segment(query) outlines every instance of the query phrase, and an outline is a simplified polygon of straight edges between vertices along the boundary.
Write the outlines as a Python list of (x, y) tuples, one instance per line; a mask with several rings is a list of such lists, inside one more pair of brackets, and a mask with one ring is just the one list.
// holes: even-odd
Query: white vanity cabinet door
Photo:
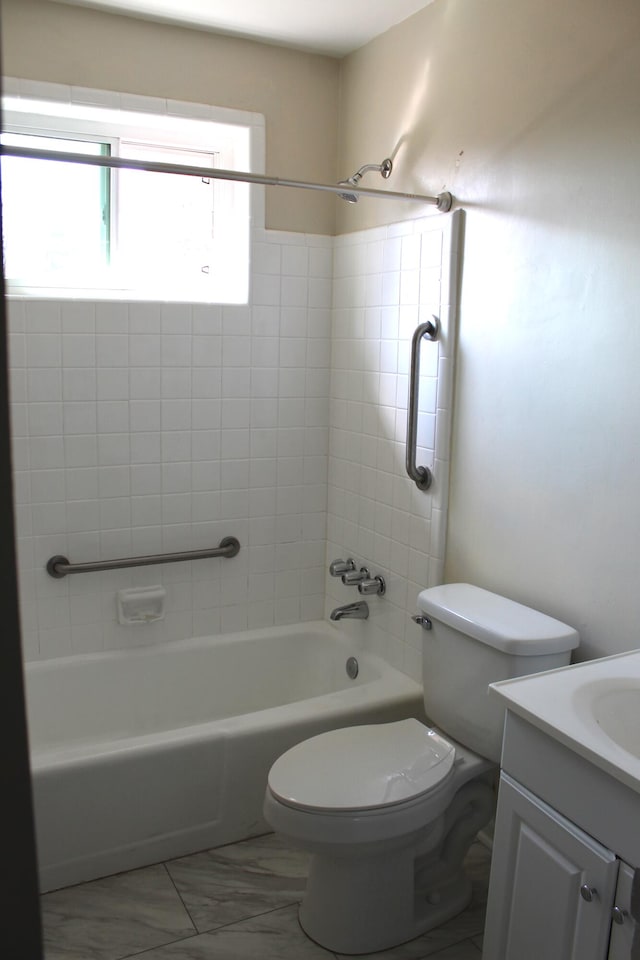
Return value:
[(607, 960), (612, 909), (619, 862), (613, 854), (503, 773), (500, 784), (483, 955), (486, 960)]
[(607, 960), (640, 960), (640, 926), (632, 917), (632, 900), (640, 899), (640, 890), (634, 891), (634, 880), (637, 889), (640, 885), (635, 877), (636, 871), (624, 862), (620, 862), (617, 887), (615, 894), (614, 916), (611, 930), (610, 947)]

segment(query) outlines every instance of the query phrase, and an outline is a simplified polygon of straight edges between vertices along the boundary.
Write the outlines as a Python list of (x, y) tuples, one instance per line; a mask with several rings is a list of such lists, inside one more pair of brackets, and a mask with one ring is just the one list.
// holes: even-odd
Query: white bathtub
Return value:
[[(304, 738), (338, 726), (422, 715), (422, 687), (378, 658), (358, 649), (334, 625), (318, 622), (107, 653), (77, 656), (26, 665), (27, 695), (40, 878), (43, 891), (249, 837), (269, 830), (262, 818), (262, 802), (268, 769), (279, 754)], [(346, 658), (356, 655), (360, 669), (355, 681), (346, 676)]]

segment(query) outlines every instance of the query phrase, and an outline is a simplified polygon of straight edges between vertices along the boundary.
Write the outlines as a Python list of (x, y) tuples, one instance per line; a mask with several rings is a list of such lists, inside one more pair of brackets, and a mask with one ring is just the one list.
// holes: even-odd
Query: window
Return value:
[[(5, 270), (10, 293), (44, 296), (233, 302), (248, 302), (250, 185), (205, 177), (110, 169), (79, 164), (27, 158), (2, 157), (3, 242)], [(204, 168), (251, 169), (251, 124), (226, 123), (73, 104), (5, 98), (3, 144), (58, 151), (147, 160)]]
[[(3, 209), (3, 227), (8, 241), (5, 246), (5, 274), (11, 279), (56, 285), (63, 277), (71, 284), (74, 276), (96, 276), (109, 262), (110, 225), (109, 220), (109, 171), (94, 167), (6, 157), (2, 159)], [(29, 135), (4, 134), (3, 144), (34, 148), (109, 156), (109, 144)]]

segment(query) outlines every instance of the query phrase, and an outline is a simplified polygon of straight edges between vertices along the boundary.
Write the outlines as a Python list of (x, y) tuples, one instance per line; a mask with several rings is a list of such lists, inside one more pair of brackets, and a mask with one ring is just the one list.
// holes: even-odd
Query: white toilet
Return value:
[(312, 939), (329, 950), (349, 954), (376, 952), (407, 941), (442, 923), (464, 909), (471, 897), (471, 886), (461, 862), (478, 831), (490, 820), (494, 809), (493, 777), (500, 758), (504, 710), (486, 691), (491, 682), (567, 665), (580, 637), (567, 625), (522, 605), (468, 584), (449, 584), (421, 591), (418, 602), (423, 618), (423, 678), (425, 710), (433, 729), (412, 718), (392, 723), (351, 727), (325, 733), (300, 743), (281, 756), (270, 769), (263, 814), (273, 829), (312, 854), (306, 891), (299, 913), (301, 926)]

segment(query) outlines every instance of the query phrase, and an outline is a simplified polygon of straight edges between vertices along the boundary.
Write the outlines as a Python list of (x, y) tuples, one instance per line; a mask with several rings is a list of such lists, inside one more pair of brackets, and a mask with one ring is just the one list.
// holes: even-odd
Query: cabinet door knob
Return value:
[(628, 913), (617, 906), (614, 906), (612, 910), (612, 918), (615, 923), (619, 925), (623, 925), (626, 917)]
[(580, 895), (585, 901), (590, 902), (597, 896), (597, 890), (585, 883), (580, 888)]

